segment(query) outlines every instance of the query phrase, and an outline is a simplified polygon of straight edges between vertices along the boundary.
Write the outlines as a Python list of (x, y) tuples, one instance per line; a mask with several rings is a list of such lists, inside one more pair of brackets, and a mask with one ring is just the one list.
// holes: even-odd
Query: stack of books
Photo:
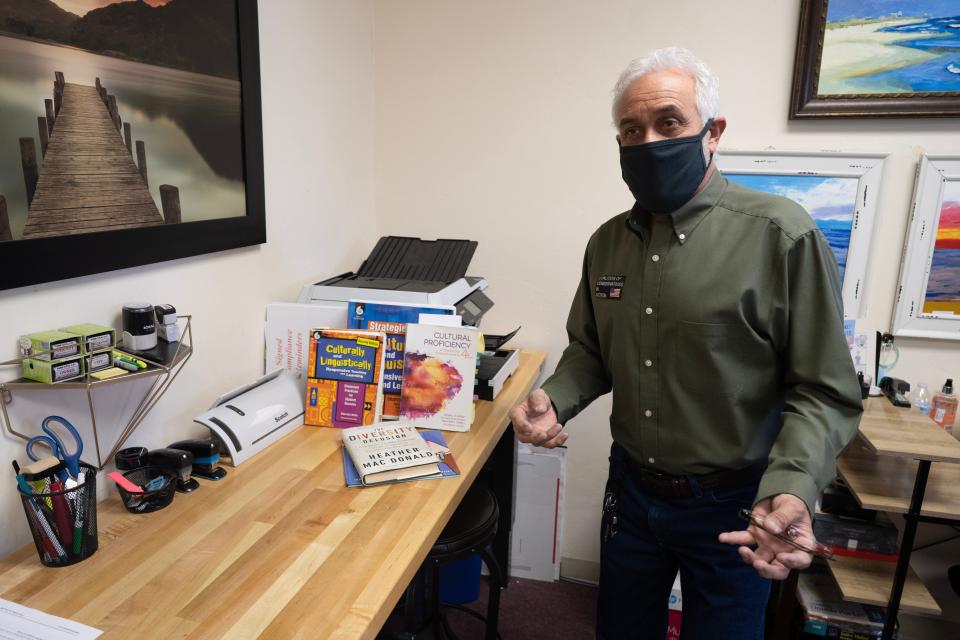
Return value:
[(816, 561), (809, 569), (800, 574), (797, 589), (798, 597), (803, 613), (803, 631), (813, 636), (851, 640), (873, 640), (881, 637), (885, 619), (885, 610), (874, 606), (845, 601), (825, 565)]

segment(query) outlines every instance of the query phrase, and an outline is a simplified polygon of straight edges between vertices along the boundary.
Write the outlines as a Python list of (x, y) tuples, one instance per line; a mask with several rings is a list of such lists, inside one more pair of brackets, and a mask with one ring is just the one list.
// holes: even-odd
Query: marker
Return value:
[(139, 371), (139, 367), (135, 364), (119, 358), (114, 358), (113, 364), (117, 367), (127, 371), (134, 372)]
[(131, 364), (132, 364), (141, 369), (147, 368), (147, 363), (143, 361), (126, 354), (117, 351), (113, 351), (114, 360), (115, 364), (117, 360)]

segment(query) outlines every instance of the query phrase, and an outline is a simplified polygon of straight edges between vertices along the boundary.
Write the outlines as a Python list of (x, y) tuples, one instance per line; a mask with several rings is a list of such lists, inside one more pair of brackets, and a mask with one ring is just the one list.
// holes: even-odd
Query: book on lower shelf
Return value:
[(360, 486), (370, 486), (423, 479), (432, 479), (459, 476), (459, 468), (440, 431), (419, 431), (412, 426), (395, 422), (388, 422), (365, 427), (346, 428), (341, 431), (343, 464), (346, 485), (351, 487)]
[(885, 610), (880, 607), (845, 601), (825, 565), (816, 562), (798, 576), (797, 594), (803, 613), (803, 631), (809, 635), (850, 640), (872, 640), (881, 636), (885, 620)]
[(818, 512), (813, 523), (814, 533), (817, 541), (827, 546), (837, 555), (891, 562), (897, 562), (898, 546), (898, 529), (884, 516), (878, 513), (873, 522)]

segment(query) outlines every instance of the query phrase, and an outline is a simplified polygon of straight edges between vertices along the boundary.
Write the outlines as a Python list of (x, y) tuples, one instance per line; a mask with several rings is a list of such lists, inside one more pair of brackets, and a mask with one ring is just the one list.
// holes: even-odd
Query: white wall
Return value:
[[(156, 447), (201, 431), (191, 422), (218, 393), (248, 381), (262, 373), (262, 323), (265, 304), (275, 300), (294, 301), (301, 285), (313, 279), (356, 267), (376, 239), (373, 199), (374, 98), (373, 7), (371, 2), (273, 0), (260, 3), (261, 60), (268, 244), (100, 275), (0, 292), (0, 361), (15, 357), (16, 338), (23, 333), (87, 321), (117, 325), (121, 303), (133, 299), (173, 303), (180, 312), (193, 314), (196, 351), (178, 379), (129, 442)], [(7, 471), (0, 486), (0, 555), (28, 542), (29, 534), (9, 468), (11, 458), (25, 459), (21, 441), (5, 436), (0, 437), (0, 460)], [(128, 395), (116, 384), (102, 400), (107, 405), (123, 403)], [(15, 369), (0, 368), (4, 379), (16, 376)], [(51, 394), (49, 410), (64, 409)], [(83, 421), (82, 412), (67, 414), (68, 418)], [(101, 482), (101, 492), (115, 489)]]
[[(427, 237), (472, 238), (480, 243), (471, 271), (489, 278), (496, 306), (484, 326), (491, 333), (524, 324), (517, 344), (548, 350), (551, 371), (566, 341), (563, 327), (587, 238), (599, 224), (632, 204), (621, 178), (609, 109), (609, 90), (626, 62), (650, 49), (674, 44), (688, 47), (709, 63), (721, 79), (722, 110), (730, 122), (722, 144), (728, 148), (829, 149), (891, 152), (885, 171), (878, 233), (868, 291), (868, 320), (879, 328), (889, 329), (918, 148), (934, 153), (956, 152), (960, 142), (957, 119), (789, 122), (787, 116), (800, 1), (739, 0), (713, 4), (687, 0), (665, 2), (546, 0), (469, 2), (412, 0), (376, 3), (376, 126), (377, 214), (382, 232)], [(598, 558), (597, 521), (609, 441), (606, 418), (610, 405), (604, 398), (570, 425), (567, 508), (562, 555), (568, 559), (594, 561)], [(939, 385), (948, 374), (960, 379), (960, 345), (951, 342), (902, 340), (902, 359), (895, 372), (910, 380)]]

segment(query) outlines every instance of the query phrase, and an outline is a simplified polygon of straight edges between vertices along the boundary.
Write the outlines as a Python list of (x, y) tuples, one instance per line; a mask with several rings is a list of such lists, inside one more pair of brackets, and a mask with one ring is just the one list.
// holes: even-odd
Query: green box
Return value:
[(86, 355), (83, 359), (84, 363), (83, 369), (87, 372), (90, 373), (111, 367), (113, 364), (112, 352), (111, 350)]
[(83, 357), (77, 356), (53, 361), (34, 358), (24, 359), (22, 365), (24, 378), (44, 383), (51, 384), (82, 377), (84, 373)]
[(55, 360), (80, 355), (82, 347), (79, 335), (62, 331), (52, 331), (54, 330), (30, 334), (24, 337), (30, 342), (30, 357), (42, 360)]
[(92, 354), (104, 350), (112, 349), (116, 344), (116, 332), (114, 328), (92, 323), (84, 323), (68, 327), (64, 327), (61, 331), (78, 336), (81, 340), (82, 353)]

